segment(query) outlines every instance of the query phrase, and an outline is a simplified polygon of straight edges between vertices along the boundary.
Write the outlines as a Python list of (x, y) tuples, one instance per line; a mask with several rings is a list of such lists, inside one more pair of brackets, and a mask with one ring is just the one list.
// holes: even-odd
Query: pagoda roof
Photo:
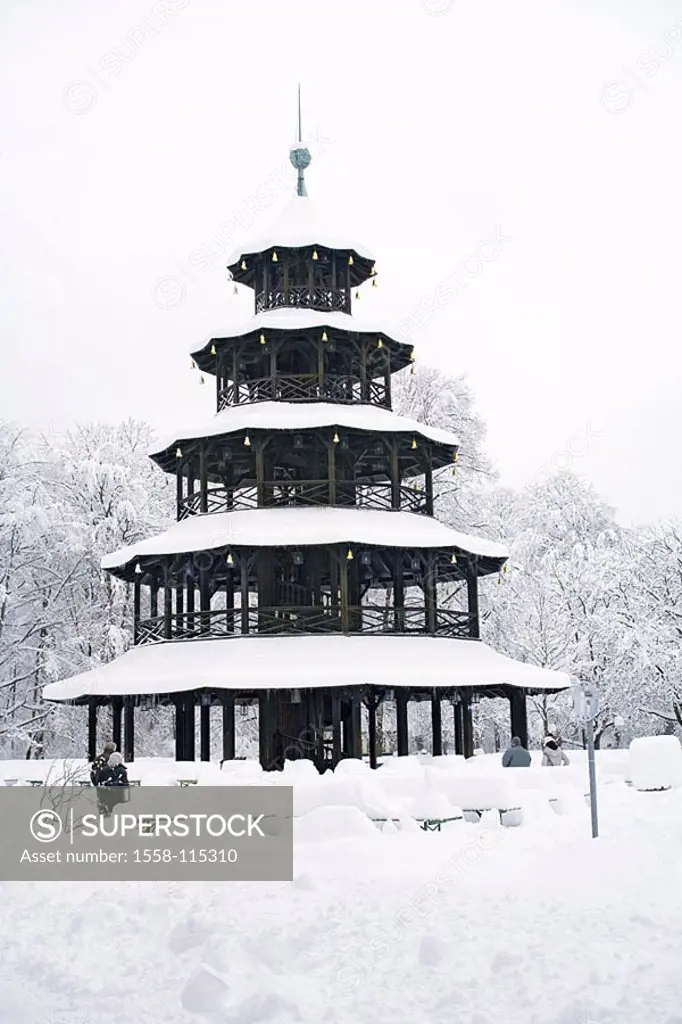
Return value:
[[(337, 311), (321, 311), (312, 309), (283, 307), (258, 313), (244, 323), (224, 334), (210, 337), (195, 351), (190, 354), (204, 372), (216, 373), (216, 356), (210, 355), (210, 349), (213, 344), (240, 339), (249, 336), (273, 331), (285, 333), (314, 328), (321, 331), (325, 329), (347, 333), (370, 335), (393, 347), (399, 352), (411, 353), (413, 345), (395, 339), (377, 323), (359, 318), (355, 315)], [(407, 365), (409, 360), (407, 354), (402, 360), (401, 366)]]
[(368, 685), (390, 688), (483, 688), (509, 686), (537, 692), (563, 690), (571, 684), (569, 674), (510, 659), (479, 640), (405, 636), (329, 636), (251, 637), (179, 640), (134, 647), (115, 660), (65, 680), (44, 686), (44, 700), (71, 701), (91, 697), (164, 694), (200, 689), (246, 691), (340, 687)]
[(229, 256), (228, 267), (238, 266), (243, 258), (273, 249), (320, 247), (345, 252), (353, 252), (359, 257), (373, 263), (375, 258), (367, 246), (358, 240), (347, 236), (327, 221), (326, 217), (319, 207), (306, 196), (300, 196), (295, 194), (277, 217), (273, 219), (268, 227), (249, 238)]
[(148, 454), (166, 470), (175, 470), (177, 462), (175, 451), (178, 444), (193, 440), (258, 430), (281, 431), (298, 431), (319, 428), (341, 428), (382, 434), (389, 433), (406, 433), (455, 449), (459, 446), (459, 439), (453, 432), (425, 425), (411, 418), (401, 416), (381, 407), (363, 404), (343, 405), (320, 402), (294, 403), (270, 401), (245, 405), (231, 406), (194, 427), (178, 430), (157, 443)]
[(342, 544), (408, 549), (450, 549), (479, 556), (490, 561), (479, 569), (479, 575), (497, 571), (510, 555), (504, 544), (459, 532), (430, 517), (403, 511), (326, 507), (274, 507), (194, 515), (175, 523), (162, 533), (118, 550), (102, 558), (101, 567), (126, 577), (131, 574), (133, 564), (140, 558), (179, 554), (233, 547), (300, 547)]

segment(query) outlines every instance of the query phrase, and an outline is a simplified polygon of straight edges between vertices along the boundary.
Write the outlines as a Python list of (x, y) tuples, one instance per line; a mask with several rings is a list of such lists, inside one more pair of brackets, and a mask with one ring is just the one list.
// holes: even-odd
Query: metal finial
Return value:
[(297, 140), (295, 144), (290, 151), (290, 159), (293, 166), (297, 169), (298, 175), (296, 192), (300, 196), (307, 196), (307, 192), (305, 184), (304, 173), (305, 169), (309, 166), (312, 158), (310, 152), (303, 142), (302, 137), (302, 127), (301, 106), (300, 83), (298, 86), (298, 117)]

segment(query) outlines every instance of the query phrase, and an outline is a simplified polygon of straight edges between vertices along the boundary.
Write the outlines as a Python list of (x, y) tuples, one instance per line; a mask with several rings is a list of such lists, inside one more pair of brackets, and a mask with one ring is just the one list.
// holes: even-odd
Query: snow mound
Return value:
[(480, 811), (489, 809), (504, 810), (521, 807), (521, 801), (518, 788), (510, 778), (471, 777), (451, 776), (442, 773), (439, 782), (439, 788), (453, 804), (466, 810), (475, 810)]
[(637, 790), (648, 791), (663, 790), (682, 785), (682, 746), (675, 736), (656, 736), (634, 739), (630, 745), (630, 779)]
[(224, 1009), (226, 998), (229, 992), (229, 987), (220, 975), (209, 966), (202, 964), (196, 969), (187, 982), (181, 994), (181, 1006), (187, 1011), (194, 1013), (218, 1013)]
[(356, 837), (369, 834), (376, 835), (376, 830), (370, 819), (359, 808), (350, 806), (324, 806), (311, 811), (295, 821), (295, 840), (304, 842), (334, 840)]

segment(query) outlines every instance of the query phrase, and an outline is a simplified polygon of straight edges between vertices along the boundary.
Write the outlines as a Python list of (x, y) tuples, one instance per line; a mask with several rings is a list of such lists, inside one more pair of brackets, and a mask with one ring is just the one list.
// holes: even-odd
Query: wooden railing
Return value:
[[(424, 607), (411, 606), (400, 608), (366, 605), (343, 609), (337, 605), (321, 607), (317, 606), (249, 607), (244, 617), (240, 608), (187, 612), (171, 615), (169, 622), (163, 615), (140, 620), (136, 630), (136, 643), (141, 644), (171, 639), (209, 638), (239, 636), (248, 634), (267, 635), (283, 635), (339, 633), (371, 635), (410, 634), (429, 634)], [(470, 637), (470, 617), (468, 613), (442, 609), (437, 609), (435, 635), (464, 638)]]
[(218, 412), (232, 405), (248, 404), (266, 401), (324, 401), (336, 404), (367, 403), (389, 408), (389, 396), (384, 380), (372, 379), (367, 381), (364, 390), (361, 378), (355, 375), (278, 374), (271, 376), (238, 382), (238, 388), (230, 384), (218, 393)]
[(256, 296), (256, 313), (279, 308), (302, 308), (326, 311), (334, 311), (351, 312), (350, 293), (345, 287), (337, 288), (333, 290), (329, 288), (317, 287), (311, 289), (306, 285), (301, 286), (291, 286), (285, 291), (281, 289), (274, 289), (258, 292)]
[[(386, 510), (393, 509), (391, 484), (364, 485), (341, 481), (336, 482), (333, 493), (328, 480), (265, 481), (263, 488), (264, 505), (269, 507), (286, 506), (327, 506), (331, 505)], [(206, 496), (206, 509), (208, 513), (258, 508), (257, 486), (251, 484), (240, 488), (215, 487), (208, 489)], [(399, 510), (428, 515), (426, 493), (403, 484), (399, 488)], [(178, 518), (182, 519), (201, 512), (201, 494), (193, 493), (181, 501)]]

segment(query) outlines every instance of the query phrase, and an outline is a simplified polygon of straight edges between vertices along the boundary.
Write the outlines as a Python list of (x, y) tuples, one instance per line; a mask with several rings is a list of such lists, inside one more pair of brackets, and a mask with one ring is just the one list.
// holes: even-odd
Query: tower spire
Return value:
[(296, 192), (298, 196), (307, 197), (307, 193), (304, 175), (305, 170), (309, 165), (312, 159), (310, 152), (303, 142), (302, 135), (301, 98), (300, 82), (298, 88), (298, 109), (297, 140), (290, 150), (290, 159), (292, 164), (296, 169), (298, 173)]

